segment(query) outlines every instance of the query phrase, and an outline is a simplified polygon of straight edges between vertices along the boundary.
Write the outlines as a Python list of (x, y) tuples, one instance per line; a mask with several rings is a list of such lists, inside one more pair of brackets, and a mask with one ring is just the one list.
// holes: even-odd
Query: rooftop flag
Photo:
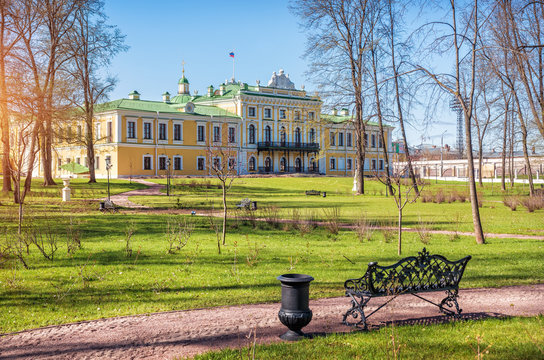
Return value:
[(233, 58), (234, 58), (234, 52), (233, 51), (229, 53), (229, 56)]

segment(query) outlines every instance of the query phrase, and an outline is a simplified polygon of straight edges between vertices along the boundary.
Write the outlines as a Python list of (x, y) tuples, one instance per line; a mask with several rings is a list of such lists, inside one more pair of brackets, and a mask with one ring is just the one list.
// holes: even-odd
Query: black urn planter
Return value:
[(278, 314), (279, 320), (290, 329), (279, 338), (290, 341), (299, 340), (307, 336), (300, 330), (304, 327), (309, 324), (312, 318), (312, 312), (309, 308), (309, 288), (310, 282), (315, 279), (309, 275), (299, 274), (286, 274), (276, 277), (281, 282), (282, 290), (282, 297), (281, 308)]

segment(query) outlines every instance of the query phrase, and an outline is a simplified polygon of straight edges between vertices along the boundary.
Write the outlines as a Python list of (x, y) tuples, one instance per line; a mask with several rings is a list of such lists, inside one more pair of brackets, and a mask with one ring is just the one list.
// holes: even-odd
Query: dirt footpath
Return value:
[[(279, 341), (278, 336), (286, 330), (276, 317), (281, 304), (275, 303), (190, 310), (97, 320), (30, 330), (0, 337), (0, 359), (168, 359), (178, 356), (190, 356), (210, 350), (249, 345), (248, 335), (255, 329), (258, 343), (267, 343)], [(544, 313), (544, 284), (528, 286), (516, 286), (493, 289), (483, 288), (461, 290), (459, 300), (465, 319), (476, 319), (491, 316), (530, 316)], [(444, 322), (446, 318), (439, 315), (438, 308), (408, 294), (398, 298), (370, 318), (371, 325), (380, 325), (393, 321), (403, 324)], [(314, 300), (309, 301), (314, 315), (312, 322), (303, 330), (311, 334), (320, 334), (351, 331), (341, 324), (342, 316), (349, 306), (349, 298), (342, 297)], [(443, 293), (431, 293), (428, 297), (436, 302), (444, 297)], [(370, 301), (369, 311), (379, 305), (384, 299)]]

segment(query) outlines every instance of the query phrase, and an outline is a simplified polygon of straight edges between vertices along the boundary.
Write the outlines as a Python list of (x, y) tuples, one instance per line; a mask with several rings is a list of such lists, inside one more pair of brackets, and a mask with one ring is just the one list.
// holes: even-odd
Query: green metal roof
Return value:
[(96, 112), (101, 112), (115, 110), (130, 110), (148, 112), (152, 112), (156, 113), (158, 111), (162, 113), (179, 113), (179, 111), (174, 107), (164, 102), (140, 100), (124, 99), (117, 100), (97, 105), (95, 109)]
[(187, 94), (179, 94), (171, 98), (171, 102), (177, 104), (182, 104), (192, 101), (193, 97), (191, 95)]
[[(114, 110), (128, 110), (157, 113), (155, 112), (177, 114), (184, 113), (183, 111), (187, 102), (191, 100), (191, 97), (187, 95), (179, 95), (174, 98), (180, 99), (184, 97), (189, 100), (182, 103), (165, 103), (161, 101), (132, 100), (130, 99), (121, 99), (102, 104), (97, 105), (95, 109), (96, 112), (102, 112)], [(195, 105), (195, 110), (191, 115), (213, 116), (235, 118), (241, 118), (237, 115), (215, 106), (199, 105)]]
[[(349, 115), (347, 116), (335, 115), (325, 114), (321, 114), (320, 117), (324, 120), (332, 123), (339, 124), (349, 121), (353, 120), (353, 116)], [(379, 124), (375, 122), (365, 122), (365, 124), (372, 126), (379, 126)], [(385, 124), (382, 126), (387, 127), (393, 127)]]
[(178, 84), (189, 84), (189, 83), (188, 79), (184, 76), (178, 81)]

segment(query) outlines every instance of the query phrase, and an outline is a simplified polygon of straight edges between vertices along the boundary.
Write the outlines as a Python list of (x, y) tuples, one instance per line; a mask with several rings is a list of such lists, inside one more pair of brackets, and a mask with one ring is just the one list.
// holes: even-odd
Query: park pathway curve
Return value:
[[(193, 355), (211, 350), (249, 345), (252, 341), (248, 335), (255, 330), (258, 343), (279, 342), (278, 336), (286, 330), (279, 321), (277, 315), (280, 303), (265, 304), (245, 305), (160, 313), (104, 319), (29, 330), (0, 337), (0, 359), (168, 359)], [(490, 288), (461, 289), (459, 300), (466, 320), (505, 316), (532, 316), (544, 313), (544, 284)], [(440, 316), (436, 307), (406, 294), (398, 298), (370, 319), (370, 324), (378, 326), (393, 321), (401, 325), (441, 323), (447, 318)], [(350, 305), (347, 297), (310, 300), (310, 307), (313, 311), (313, 320), (304, 330), (310, 334), (324, 334), (351, 331), (341, 324), (342, 315)], [(443, 297), (443, 293), (432, 293), (427, 297), (436, 302)], [(369, 310), (376, 308), (385, 298), (370, 302)]]
[(149, 207), (143, 205), (137, 204), (129, 200), (129, 196), (149, 196), (166, 195), (160, 191), (166, 186), (164, 185), (151, 182), (141, 179), (133, 179), (132, 181), (148, 186), (147, 188), (134, 190), (110, 196), (111, 201), (116, 205), (126, 208), (139, 209), (149, 209)]

